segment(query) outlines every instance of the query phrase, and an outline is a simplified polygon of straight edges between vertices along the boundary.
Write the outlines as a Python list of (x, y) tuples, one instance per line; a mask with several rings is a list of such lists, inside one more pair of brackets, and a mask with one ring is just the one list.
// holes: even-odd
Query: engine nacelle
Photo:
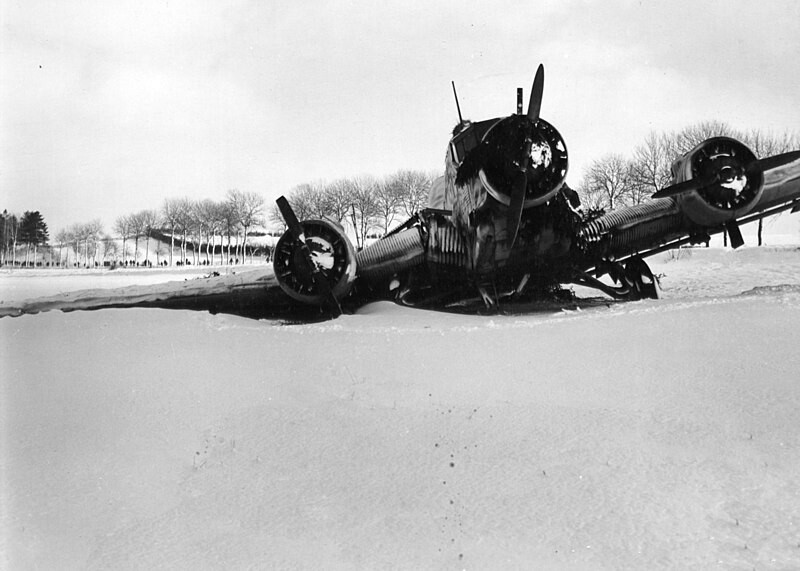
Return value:
[[(326, 220), (307, 220), (300, 223), (302, 227), (306, 245), (311, 255), (311, 261), (321, 272), (330, 285), (330, 289), (337, 300), (341, 300), (349, 293), (356, 276), (356, 258), (353, 246), (341, 228)], [(307, 263), (302, 257), (308, 255), (288, 230), (279, 240), (276, 246), (273, 264), (275, 275), (282, 290), (293, 299), (306, 304), (322, 306), (326, 303), (325, 297), (318, 289)]]
[(692, 180), (697, 182), (696, 188), (681, 194), (677, 198), (678, 204), (686, 216), (694, 222), (703, 226), (714, 226), (742, 216), (750, 211), (759, 201), (762, 195), (764, 179), (763, 173), (753, 152), (741, 142), (728, 137), (714, 137), (704, 141), (673, 163), (672, 170), (675, 184)]

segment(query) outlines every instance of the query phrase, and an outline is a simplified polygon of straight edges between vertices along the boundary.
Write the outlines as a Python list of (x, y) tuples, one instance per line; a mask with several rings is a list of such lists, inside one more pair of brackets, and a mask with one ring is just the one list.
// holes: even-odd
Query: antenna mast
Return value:
[(459, 119), (460, 124), (463, 124), (463, 120), (457, 95), (457, 94), (454, 81), (451, 81), (453, 91), (457, 108)]

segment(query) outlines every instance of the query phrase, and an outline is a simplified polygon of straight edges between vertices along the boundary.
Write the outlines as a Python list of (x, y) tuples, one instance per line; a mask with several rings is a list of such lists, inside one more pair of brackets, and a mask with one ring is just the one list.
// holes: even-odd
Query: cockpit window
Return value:
[(473, 126), (469, 126), (464, 130), (453, 138), (451, 142), (451, 148), (455, 162), (460, 163), (469, 151), (473, 148), (477, 146), (478, 142)]
[(453, 158), (456, 163), (460, 164), (468, 153), (479, 144), (485, 134), (499, 119), (494, 119), (490, 120), (475, 123), (465, 122), (465, 127), (451, 139), (450, 147)]

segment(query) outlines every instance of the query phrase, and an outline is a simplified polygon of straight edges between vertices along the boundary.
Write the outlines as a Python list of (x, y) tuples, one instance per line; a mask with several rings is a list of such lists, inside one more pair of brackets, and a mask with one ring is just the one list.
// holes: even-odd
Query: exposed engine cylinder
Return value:
[(687, 217), (696, 223), (705, 226), (713, 226), (744, 215), (750, 211), (760, 200), (763, 188), (764, 176), (755, 156), (751, 150), (739, 141), (728, 137), (715, 137), (701, 143), (674, 163), (672, 169), (675, 184), (695, 179), (698, 183), (697, 188), (678, 196), (678, 204)]
[[(356, 276), (356, 256), (352, 245), (342, 229), (327, 220), (306, 220), (301, 223), (313, 264), (322, 271), (327, 280), (336, 299), (341, 300), (348, 294)], [(298, 242), (293, 239), (291, 233), (287, 231), (279, 240), (276, 246), (273, 264), (275, 275), (282, 290), (294, 300), (311, 305), (322, 305), (326, 302), (318, 290), (312, 276), (302, 258), (304, 254)]]
[(360, 276), (369, 281), (386, 279), (399, 272), (407, 270), (424, 262), (425, 250), (419, 228), (415, 226), (386, 237), (359, 251), (357, 255)]

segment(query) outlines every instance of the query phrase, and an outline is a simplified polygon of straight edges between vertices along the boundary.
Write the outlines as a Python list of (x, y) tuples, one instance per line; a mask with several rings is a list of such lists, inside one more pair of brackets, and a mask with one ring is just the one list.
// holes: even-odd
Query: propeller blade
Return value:
[(735, 220), (731, 220), (724, 225), (730, 239), (730, 242), (733, 249), (737, 249), (745, 244), (744, 240), (738, 225)]
[(765, 171), (781, 167), (793, 162), (800, 160), (800, 151), (793, 151), (754, 161), (756, 164), (762, 171)]
[(507, 228), (509, 239), (509, 248), (513, 247), (518, 233), (527, 189), (527, 174), (523, 171), (519, 171), (514, 178), (510, 200), (507, 215)]
[(673, 197), (684, 193), (700, 189), (713, 183), (713, 181), (703, 179), (695, 178), (663, 188), (652, 195), (651, 198), (657, 199)]
[(544, 68), (542, 64), (540, 64), (537, 70), (532, 87), (527, 115), (529, 119), (535, 122), (539, 119), (543, 95), (544, 79)]

